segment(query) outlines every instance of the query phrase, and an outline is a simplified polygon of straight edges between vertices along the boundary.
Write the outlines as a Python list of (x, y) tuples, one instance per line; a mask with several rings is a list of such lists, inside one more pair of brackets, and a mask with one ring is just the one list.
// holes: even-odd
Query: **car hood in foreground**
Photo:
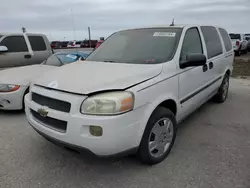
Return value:
[(161, 73), (162, 68), (162, 64), (133, 64), (111, 63), (101, 62), (82, 61), (75, 63), (67, 65), (53, 71), (48, 72), (42, 77), (36, 80), (35, 84), (46, 87), (69, 92), (80, 94), (89, 94), (95, 92), (109, 90), (122, 90), (154, 77)]
[(26, 66), (14, 68), (5, 69), (0, 71), (0, 85), (1, 83), (8, 84), (25, 85), (29, 85), (33, 80), (42, 75), (43, 75), (43, 73), (53, 69), (57, 68), (57, 67), (45, 65), (33, 65), (29, 66)]

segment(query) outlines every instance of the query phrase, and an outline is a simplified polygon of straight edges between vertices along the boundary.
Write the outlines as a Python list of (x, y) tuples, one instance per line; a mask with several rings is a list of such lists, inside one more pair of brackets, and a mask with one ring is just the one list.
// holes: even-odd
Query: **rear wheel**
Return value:
[(246, 48), (243, 53), (246, 54), (248, 53), (248, 49)]
[(235, 52), (236, 57), (237, 56), (240, 56), (241, 54), (241, 46), (238, 50), (238, 51)]
[(214, 101), (220, 103), (222, 103), (227, 99), (229, 86), (229, 76), (227, 73), (224, 77), (224, 78), (220, 87), (217, 94), (214, 97)]
[(176, 120), (174, 115), (169, 109), (162, 107), (158, 107), (153, 113), (150, 118), (147, 124), (143, 137), (141, 141), (140, 147), (137, 154), (139, 158), (143, 163), (152, 165), (158, 163), (162, 161), (166, 158), (170, 151), (174, 143), (176, 136), (177, 129), (177, 125)]

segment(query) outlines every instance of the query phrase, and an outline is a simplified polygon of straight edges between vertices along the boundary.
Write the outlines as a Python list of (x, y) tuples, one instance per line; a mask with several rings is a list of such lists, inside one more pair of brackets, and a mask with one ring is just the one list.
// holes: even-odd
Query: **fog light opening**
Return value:
[(89, 127), (89, 131), (92, 136), (98, 136), (99, 137), (103, 135), (103, 131), (102, 127), (98, 126), (94, 126), (92, 125), (90, 126)]
[(8, 100), (2, 99), (4, 100), (0, 101), (0, 106), (2, 107), (6, 106), (10, 104), (10, 101)]

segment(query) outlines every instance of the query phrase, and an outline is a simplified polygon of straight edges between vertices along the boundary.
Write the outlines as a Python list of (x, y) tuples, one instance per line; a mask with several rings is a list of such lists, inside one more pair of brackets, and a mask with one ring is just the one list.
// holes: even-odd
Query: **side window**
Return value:
[(227, 52), (231, 50), (232, 48), (232, 43), (230, 38), (226, 30), (225, 30), (221, 28), (219, 28), (219, 31), (222, 37), (223, 41), (225, 45), (226, 50)]
[(46, 45), (42, 36), (28, 36), (31, 46), (34, 52), (35, 51), (45, 51), (46, 49)]
[(188, 30), (187, 30), (185, 35), (181, 51), (180, 61), (185, 60), (186, 56), (186, 55), (191, 54), (203, 54), (202, 44), (199, 32), (197, 28), (192, 28)]
[(217, 56), (223, 53), (223, 51), (221, 41), (218, 33), (215, 27), (209, 26), (202, 26), (201, 28), (205, 41), (208, 55), (208, 59), (209, 59), (213, 57)]
[(8, 52), (27, 52), (28, 50), (25, 40), (23, 36), (10, 36), (8, 37), (7, 37), (2, 40), (0, 45), (5, 46), (8, 48)]

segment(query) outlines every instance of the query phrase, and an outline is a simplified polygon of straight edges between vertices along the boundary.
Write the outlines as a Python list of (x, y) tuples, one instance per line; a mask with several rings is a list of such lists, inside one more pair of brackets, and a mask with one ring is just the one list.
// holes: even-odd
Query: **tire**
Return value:
[(240, 56), (241, 52), (240, 53), (240, 49), (237, 51), (235, 51), (235, 56)]
[(226, 74), (223, 79), (222, 83), (219, 89), (217, 94), (214, 96), (213, 100), (218, 103), (222, 103), (226, 101), (228, 95), (229, 81), (229, 76), (230, 75)]
[[(169, 109), (162, 107), (157, 107), (153, 113), (152, 114), (146, 126), (140, 145), (138, 152), (137, 150), (137, 155), (141, 162), (145, 164), (151, 165), (159, 163), (165, 159), (168, 155), (172, 148), (176, 137), (177, 129), (177, 125), (175, 117), (173, 113)], [(155, 143), (160, 144), (156, 147), (150, 151), (150, 146), (149, 148), (150, 143)], [(160, 132), (160, 136), (155, 136), (157, 135), (153, 132)], [(163, 148), (162, 152), (157, 148)]]

